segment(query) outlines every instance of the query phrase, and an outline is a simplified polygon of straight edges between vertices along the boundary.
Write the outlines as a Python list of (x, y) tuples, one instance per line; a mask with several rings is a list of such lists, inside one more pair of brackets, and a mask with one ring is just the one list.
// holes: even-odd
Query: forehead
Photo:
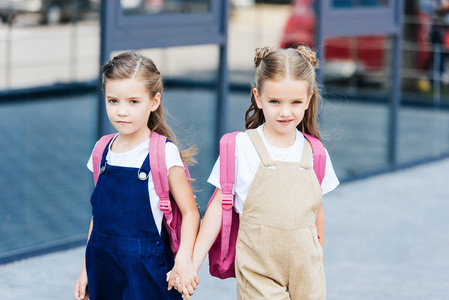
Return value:
[(111, 91), (111, 92), (116, 91), (132, 90), (141, 92), (145, 92), (146, 90), (145, 85), (142, 81), (134, 79), (135, 78), (128, 78), (130, 79), (125, 79), (107, 80), (105, 84), (105, 88), (106, 92)]
[(308, 93), (308, 82), (303, 80), (282, 79), (284, 80), (266, 80), (263, 85), (262, 95), (270, 97), (278, 97), (287, 98), (304, 96), (306, 97)]

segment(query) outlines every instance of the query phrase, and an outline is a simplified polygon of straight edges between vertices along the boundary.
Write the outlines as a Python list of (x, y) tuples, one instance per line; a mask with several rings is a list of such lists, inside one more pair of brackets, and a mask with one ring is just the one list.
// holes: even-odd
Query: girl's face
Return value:
[(158, 92), (155, 97), (151, 97), (143, 82), (135, 79), (123, 79), (119, 80), (111, 80), (106, 82), (105, 89), (105, 97), (107, 114), (110, 122), (119, 133), (126, 136), (139, 138), (140, 137), (145, 138), (149, 137), (150, 130), (147, 125), (151, 112), (154, 112), (160, 105), (161, 96)]
[(306, 110), (308, 109), (309, 103), (313, 93), (308, 93), (308, 82), (301, 80), (293, 80), (288, 78), (280, 81), (276, 81), (268, 80), (264, 82), (262, 93), (258, 93), (257, 89), (253, 89), (254, 94), (258, 108), (262, 110), (266, 121), (264, 129), (265, 133), (271, 136), (290, 136), (295, 134), (297, 125), (299, 125), (303, 118)]

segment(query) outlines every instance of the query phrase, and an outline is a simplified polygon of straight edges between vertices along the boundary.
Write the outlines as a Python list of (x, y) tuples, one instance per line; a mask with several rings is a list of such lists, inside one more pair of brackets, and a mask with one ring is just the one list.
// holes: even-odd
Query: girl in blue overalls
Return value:
[[(179, 291), (167, 289), (166, 274), (170, 270), (184, 274), (182, 284), (186, 287), (182, 292), (187, 299), (199, 282), (191, 261), (192, 252), (200, 220), (193, 194), (183, 169), (183, 161), (192, 161), (192, 150), (181, 155), (175, 143), (176, 139), (165, 121), (161, 103), (162, 77), (151, 59), (133, 52), (126, 52), (115, 57), (103, 67), (103, 88), (105, 93), (106, 109), (109, 120), (118, 132), (104, 151), (101, 166), (107, 166), (99, 177), (91, 199), (93, 217), (90, 225), (89, 236), (84, 263), (75, 288), (75, 299), (107, 300), (120, 299), (132, 300), (155, 299), (181, 299)], [(182, 214), (182, 236), (178, 253), (174, 262), (167, 236), (162, 225), (163, 214), (158, 207), (159, 198), (155, 191), (149, 167), (149, 140), (152, 129), (167, 137), (171, 142), (166, 143), (165, 150), (170, 190)], [(143, 180), (137, 176), (143, 171), (150, 175)], [(88, 168), (93, 171), (92, 156), (88, 163)]]

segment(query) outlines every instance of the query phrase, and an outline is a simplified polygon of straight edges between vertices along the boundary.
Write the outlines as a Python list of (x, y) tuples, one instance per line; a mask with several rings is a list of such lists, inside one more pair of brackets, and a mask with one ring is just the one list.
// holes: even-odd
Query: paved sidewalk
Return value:
[[(449, 196), (449, 158), (417, 167), (344, 184), (325, 198), (326, 232), (325, 267), (329, 300), (373, 299), (449, 299)], [(73, 287), (82, 264), (83, 247), (51, 254), (0, 266), (0, 299), (29, 300), (51, 300), (72, 299)], [(206, 265), (201, 270), (200, 278), (202, 282), (193, 299), (198, 300), (212, 299), (217, 300), (236, 299), (234, 279), (222, 281), (208, 276)]]

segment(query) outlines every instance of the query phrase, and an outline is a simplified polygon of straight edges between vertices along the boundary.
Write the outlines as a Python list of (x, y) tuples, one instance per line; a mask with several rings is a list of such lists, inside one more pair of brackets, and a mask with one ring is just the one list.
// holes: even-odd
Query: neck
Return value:
[(119, 134), (112, 145), (111, 144), (111, 149), (112, 151), (120, 153), (121, 152), (125, 152), (133, 149), (142, 143), (150, 137), (151, 131), (148, 127), (147, 130), (144, 130), (140, 132), (137, 132), (133, 134), (125, 134), (119, 133)]
[(296, 139), (296, 130), (284, 134), (276, 132), (270, 130), (268, 126), (263, 126), (262, 131), (263, 129), (264, 136), (268, 143), (273, 146), (276, 147), (281, 148), (285, 148), (289, 147), (293, 145)]

